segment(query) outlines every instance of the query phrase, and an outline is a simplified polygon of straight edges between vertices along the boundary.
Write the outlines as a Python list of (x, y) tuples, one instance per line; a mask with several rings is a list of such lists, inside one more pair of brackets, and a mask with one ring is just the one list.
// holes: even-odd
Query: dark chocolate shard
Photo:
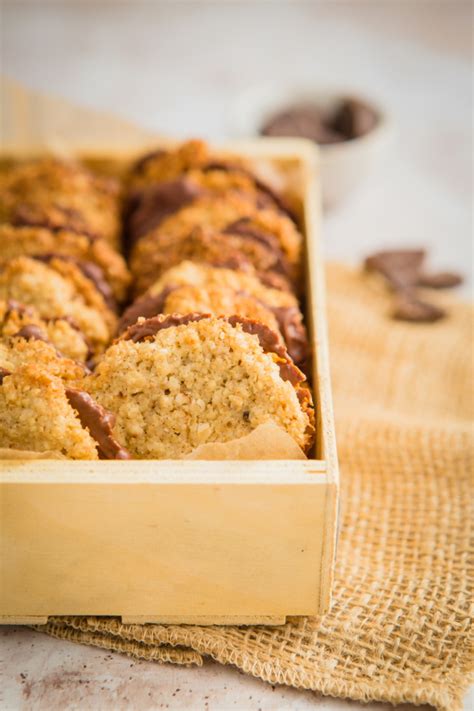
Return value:
[(396, 295), (392, 316), (394, 319), (418, 323), (432, 323), (441, 319), (447, 314), (444, 310), (434, 305), (421, 300), (414, 294), (408, 291), (403, 291)]
[(421, 267), (424, 261), (426, 254), (425, 250), (420, 249), (390, 250), (378, 252), (368, 257), (365, 261), (365, 266), (368, 270), (380, 273), (389, 283), (395, 290), (411, 288), (417, 285)]
[(130, 244), (134, 244), (140, 238), (159, 226), (165, 219), (191, 203), (203, 194), (203, 190), (190, 180), (183, 178), (161, 183), (137, 190), (131, 196), (128, 208), (128, 226), (127, 231)]
[(453, 272), (440, 272), (431, 274), (427, 273), (423, 273), (419, 276), (418, 285), (426, 288), (437, 289), (453, 288), (462, 284), (463, 280), (462, 276)]

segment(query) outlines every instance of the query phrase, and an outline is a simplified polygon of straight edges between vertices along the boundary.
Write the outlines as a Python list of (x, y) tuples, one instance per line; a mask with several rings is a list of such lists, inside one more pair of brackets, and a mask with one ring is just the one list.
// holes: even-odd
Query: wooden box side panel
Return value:
[(158, 484), (24, 484), (4, 484), (1, 489), (2, 539), (0, 578), (2, 600), (0, 614), (16, 618), (55, 615), (101, 615), (144, 616), (149, 619), (171, 616), (275, 616), (316, 614), (324, 608), (326, 593), (320, 586), (325, 574), (324, 536), (329, 521), (334, 514), (334, 486), (327, 484), (272, 485)]

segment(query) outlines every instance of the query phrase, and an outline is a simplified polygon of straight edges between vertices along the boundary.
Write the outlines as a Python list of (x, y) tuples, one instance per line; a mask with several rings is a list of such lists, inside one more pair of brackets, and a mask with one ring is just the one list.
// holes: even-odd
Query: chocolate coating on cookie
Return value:
[[(274, 353), (278, 358), (278, 364), (282, 379), (290, 381), (292, 385), (296, 387), (306, 379), (304, 375), (291, 360), (279, 334), (260, 322), (234, 315), (227, 318), (222, 317), (222, 320), (235, 327), (238, 323), (246, 333), (257, 336), (262, 350), (266, 353)], [(124, 340), (131, 340), (136, 343), (152, 338), (163, 329), (185, 325), (191, 322), (211, 318), (210, 314), (191, 313), (184, 315), (177, 314), (159, 315), (131, 326), (120, 336)]]
[(119, 444), (113, 435), (113, 427), (115, 423), (115, 416), (109, 411), (100, 405), (87, 393), (83, 391), (70, 388), (66, 388), (66, 394), (71, 407), (77, 411), (82, 426), (88, 430), (98, 446), (99, 456), (102, 459), (116, 459), (127, 460), (132, 458), (129, 452)]
[(250, 171), (242, 166), (230, 163), (214, 161), (208, 163), (202, 168), (203, 172), (218, 170), (226, 172), (235, 172), (245, 176), (252, 180), (256, 188), (261, 192), (263, 197), (269, 199), (263, 199), (260, 203), (259, 207), (267, 207), (273, 204), (279, 210), (291, 218), (293, 222), (297, 223), (297, 218), (285, 199), (276, 191)]
[(49, 340), (40, 327), (33, 324), (29, 324), (22, 327), (13, 337), (18, 338), (23, 338), (27, 340), (40, 340), (49, 343)]
[(141, 342), (156, 335), (160, 330), (187, 324), (194, 321), (199, 321), (203, 319), (210, 318), (209, 314), (192, 313), (192, 314), (181, 315), (177, 314), (159, 315), (141, 322), (135, 324), (129, 327), (120, 337), (124, 340), (131, 340), (136, 343)]
[(308, 360), (310, 351), (308, 341), (306, 330), (301, 317), (301, 313), (298, 307), (270, 307), (275, 316), (291, 357), (297, 364), (305, 364)]
[(276, 239), (274, 236), (252, 226), (250, 218), (244, 217), (230, 224), (223, 230), (223, 234), (236, 235), (256, 241), (265, 246), (268, 251), (272, 253), (274, 260), (273, 269), (287, 276), (290, 274), (290, 268)]
[(170, 286), (164, 288), (161, 292), (155, 295), (149, 294), (139, 298), (128, 307), (119, 321), (118, 332), (121, 333), (136, 322), (140, 317), (148, 319), (162, 313), (167, 297), (175, 288)]
[(287, 350), (280, 337), (276, 332), (260, 322), (238, 316), (231, 316), (226, 319), (233, 327), (240, 323), (242, 330), (251, 335), (255, 335), (259, 338), (260, 345), (265, 353), (272, 353), (278, 356), (278, 364), (282, 379), (290, 381), (292, 385), (296, 387), (306, 379), (304, 375), (289, 358)]
[(49, 264), (52, 260), (56, 259), (71, 263), (75, 265), (81, 271), (83, 275), (93, 283), (97, 291), (100, 293), (109, 309), (116, 313), (118, 309), (116, 301), (109, 284), (104, 276), (103, 270), (98, 265), (91, 262), (78, 259), (73, 256), (53, 253), (47, 253), (40, 255), (32, 255), (31, 258)]
[(16, 227), (35, 227), (48, 229), (53, 232), (57, 232), (67, 229), (69, 232), (83, 236), (92, 241), (98, 237), (97, 233), (92, 232), (78, 211), (73, 208), (59, 207), (55, 205), (48, 210), (42, 209), (36, 205), (30, 205), (25, 203), (21, 203), (15, 207), (10, 220), (11, 224)]
[(157, 227), (168, 217), (181, 209), (203, 194), (203, 190), (193, 182), (184, 178), (161, 183), (135, 191), (131, 198), (128, 210), (130, 216), (128, 220), (128, 235), (130, 243), (133, 244), (141, 237)]

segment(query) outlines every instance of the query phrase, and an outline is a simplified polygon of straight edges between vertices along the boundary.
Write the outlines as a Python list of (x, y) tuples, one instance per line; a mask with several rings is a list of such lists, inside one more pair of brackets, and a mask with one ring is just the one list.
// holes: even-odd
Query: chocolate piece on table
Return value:
[(425, 257), (425, 250), (405, 250), (380, 251), (365, 259), (365, 268), (370, 271), (375, 271), (383, 275), (395, 293), (392, 317), (396, 319), (420, 323), (425, 322), (434, 322), (444, 317), (446, 313), (442, 308), (422, 300), (417, 296), (416, 287), (439, 288), (446, 288), (458, 285), (462, 280), (459, 275), (448, 272), (429, 274), (422, 272), (422, 268)]
[(419, 276), (418, 285), (426, 288), (439, 289), (450, 288), (458, 286), (462, 283), (463, 279), (459, 274), (451, 272), (441, 272), (433, 274), (423, 273)]
[(367, 258), (364, 263), (366, 268), (370, 271), (376, 271), (385, 277), (394, 290), (399, 290), (413, 287), (418, 284), (419, 276), (421, 267), (426, 255), (425, 251), (420, 249), (414, 250), (404, 249), (406, 250), (398, 250), (382, 251), (375, 253)]
[(439, 320), (445, 316), (446, 312), (442, 309), (432, 304), (420, 300), (413, 292), (408, 291), (404, 291), (397, 294), (392, 315), (394, 319), (420, 323), (432, 323)]

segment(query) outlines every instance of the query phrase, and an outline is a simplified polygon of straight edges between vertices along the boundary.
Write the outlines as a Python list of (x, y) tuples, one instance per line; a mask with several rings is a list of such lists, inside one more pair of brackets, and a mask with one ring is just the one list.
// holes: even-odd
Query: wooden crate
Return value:
[[(322, 261), (319, 247), (320, 233), (319, 175), (317, 150), (306, 141), (264, 139), (229, 147), (243, 155), (269, 158), (298, 174), (298, 188), (303, 205), (307, 264), (307, 319), (313, 350), (313, 383), (317, 415), (317, 442), (314, 457), (305, 461), (76, 461), (22, 460), (0, 461), (1, 484), (0, 569), (0, 623), (44, 623), (51, 615), (100, 615), (121, 617), (124, 622), (145, 622), (219, 624), (282, 624), (288, 616), (319, 615), (329, 607), (335, 551), (338, 497), (338, 472), (329, 375)], [(93, 160), (121, 163), (127, 156), (104, 153)]]

